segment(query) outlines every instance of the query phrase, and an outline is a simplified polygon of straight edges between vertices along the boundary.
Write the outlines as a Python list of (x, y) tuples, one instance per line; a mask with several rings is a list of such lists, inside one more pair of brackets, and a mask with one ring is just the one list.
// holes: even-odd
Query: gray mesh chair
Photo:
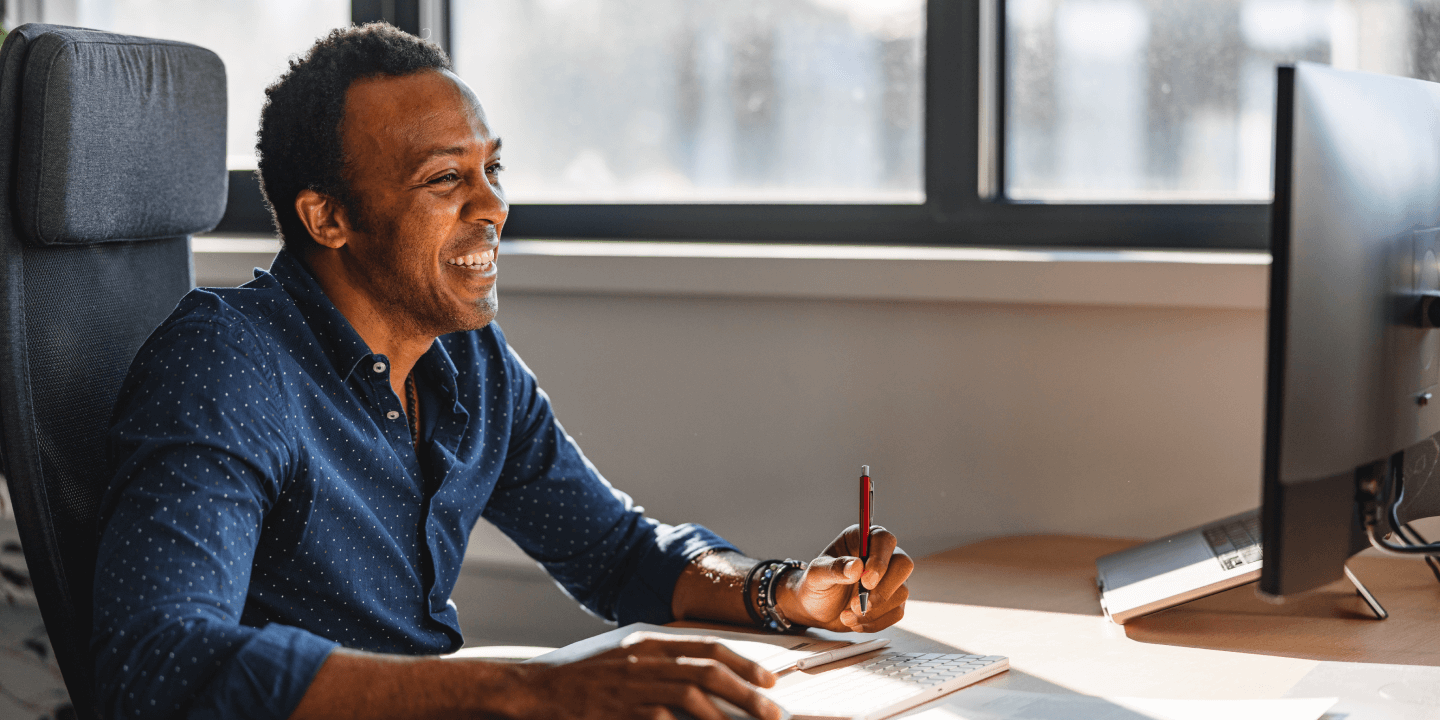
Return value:
[(93, 663), (90, 649), (91, 597), (97, 535), (94, 519), (107, 482), (105, 435), (114, 399), (135, 351), (193, 284), (188, 235), (215, 227), (224, 212), (227, 184), (225, 161), (226, 95), (224, 65), (214, 53), (193, 45), (31, 23), (9, 33), (0, 52), (0, 304), (0, 459), (13, 501), (24, 552), (54, 652), (79, 717), (93, 717)]

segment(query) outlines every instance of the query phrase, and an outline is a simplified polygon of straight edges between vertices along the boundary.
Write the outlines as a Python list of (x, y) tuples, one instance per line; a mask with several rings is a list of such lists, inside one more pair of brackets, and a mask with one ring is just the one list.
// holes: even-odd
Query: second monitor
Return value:
[[(1430, 491), (1416, 487), (1391, 515), (1402, 495), (1406, 448), (1422, 448), (1440, 429), (1440, 333), (1428, 313), (1440, 289), (1440, 84), (1303, 63), (1278, 70), (1263, 486), (1261, 594), (1275, 598), (1310, 590), (1343, 577), (1345, 560), (1373, 543), (1401, 552), (1413, 551), (1405, 522), (1440, 513), (1440, 485)], [(1398, 532), (1400, 543), (1385, 538)]]

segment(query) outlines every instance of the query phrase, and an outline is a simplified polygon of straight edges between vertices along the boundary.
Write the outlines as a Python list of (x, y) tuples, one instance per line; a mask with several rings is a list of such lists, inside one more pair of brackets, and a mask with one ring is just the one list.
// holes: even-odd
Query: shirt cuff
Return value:
[(308, 690), (316, 674), (329, 655), (339, 644), (298, 628), (271, 623), (252, 635), (226, 664), (222, 671), (198, 699), (188, 718), (248, 718), (258, 720), (284, 720), (290, 716)]
[(674, 589), (680, 575), (693, 559), (706, 552), (716, 550), (738, 551), (735, 547), (705, 527), (695, 524), (671, 526), (661, 524), (656, 529), (655, 541), (642, 557), (637, 571), (630, 579), (622, 591), (615, 609), (617, 623), (622, 626), (638, 622), (665, 624), (673, 621), (672, 602)]

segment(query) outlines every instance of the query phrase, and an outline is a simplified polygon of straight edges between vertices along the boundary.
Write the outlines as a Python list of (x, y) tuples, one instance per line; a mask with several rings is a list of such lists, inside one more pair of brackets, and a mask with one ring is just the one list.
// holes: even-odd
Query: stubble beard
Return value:
[[(394, 310), (411, 332), (432, 337), (481, 329), (493, 322), (499, 307), (497, 286), (492, 285), (489, 292), (467, 307), (449, 307), (437, 296), (425, 298), (417, 304), (416, 288), (408, 279), (388, 271), (371, 274), (370, 281), (395, 306)], [(361, 223), (367, 233), (378, 224), (363, 209), (356, 215), (362, 218)], [(407, 259), (397, 254), (386, 258), (386, 265), (391, 268), (402, 267)], [(400, 234), (399, 227), (387, 226), (384, 231), (392, 238)], [(425, 271), (421, 270), (414, 277), (423, 277)]]
[(493, 322), (498, 312), (499, 304), (497, 292), (493, 286), (491, 291), (485, 296), (476, 301), (474, 308), (474, 315), (467, 327), (462, 327), (457, 331), (468, 331), (481, 329)]
[(433, 326), (424, 328), (425, 334), (438, 337), (442, 335), (479, 330), (492, 323), (498, 312), (499, 305), (497, 291), (492, 287), (491, 291), (470, 306), (461, 308), (452, 308), (447, 312), (431, 313), (429, 319)]
[(396, 317), (408, 318), (409, 331), (431, 337), (447, 336), (452, 333), (467, 333), (472, 330), (479, 330), (492, 322), (500, 308), (500, 300), (493, 289), (486, 295), (467, 307), (439, 307), (438, 298), (427, 298), (420, 307), (416, 307), (415, 297), (405, 295), (401, 287), (399, 294), (389, 294)]

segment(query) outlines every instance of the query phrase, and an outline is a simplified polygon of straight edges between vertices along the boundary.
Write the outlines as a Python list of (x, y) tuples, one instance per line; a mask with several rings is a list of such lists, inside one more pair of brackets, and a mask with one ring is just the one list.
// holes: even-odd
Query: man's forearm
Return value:
[(746, 575), (757, 561), (734, 551), (717, 551), (703, 554), (690, 562), (677, 580), (672, 597), (672, 612), (676, 620), (705, 620), (738, 625), (752, 625), (745, 603), (749, 600), (744, 595), (744, 582)]
[(376, 654), (338, 648), (330, 654), (292, 715), (290, 720), (308, 720), (314, 718), (419, 718), (469, 716), (506, 718), (526, 716), (527, 695), (524, 691), (524, 669), (514, 665), (468, 660)]
[[(747, 626), (754, 624), (746, 608), (748, 603), (754, 605), (756, 588), (744, 588), (744, 582), (747, 574), (759, 561), (732, 551), (720, 551), (702, 555), (691, 562), (677, 580), (672, 599), (672, 612), (676, 620), (701, 620)], [(796, 602), (794, 588), (799, 573), (790, 572), (785, 575), (779, 589), (778, 608), (787, 619), (798, 624), (808, 624), (809, 619)]]

